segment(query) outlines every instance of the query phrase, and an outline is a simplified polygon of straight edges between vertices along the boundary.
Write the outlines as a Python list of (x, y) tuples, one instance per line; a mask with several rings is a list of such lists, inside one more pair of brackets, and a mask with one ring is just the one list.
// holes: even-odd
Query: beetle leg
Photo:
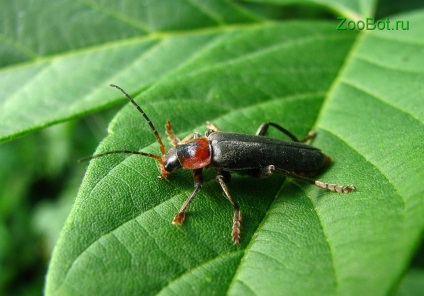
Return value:
[(266, 122), (262, 124), (261, 124), (256, 133), (257, 136), (264, 136), (268, 130), (269, 126), (273, 126), (274, 127), (285, 134), (289, 137), (294, 141), (296, 142), (300, 142), (296, 136), (295, 136), (290, 132), (286, 129), (275, 123), (271, 122)]
[(219, 131), (218, 127), (214, 124), (208, 121), (206, 123), (207, 130), (205, 134), (206, 138), (207, 137), (212, 133), (214, 132), (218, 132)]
[(286, 135), (294, 141), (303, 143), (312, 138), (316, 135), (316, 132), (313, 130), (308, 133), (308, 135), (300, 140), (293, 134), (286, 129), (279, 125), (275, 123), (271, 122), (266, 122), (262, 124), (261, 124), (256, 133), (257, 136), (264, 136), (267, 132), (270, 126), (271, 126), (277, 129)]
[(230, 172), (226, 171), (220, 171), (220, 173), (223, 177), (224, 182), (226, 182), (226, 183), (231, 181), (231, 176)]
[(232, 235), (234, 244), (238, 244), (240, 241), (240, 232), (242, 216), (240, 210), (238, 203), (232, 198), (226, 185), (224, 179), (224, 177), (220, 172), (216, 177), (217, 182), (219, 183), (223, 190), (228, 200), (229, 200), (232, 205), (234, 209), (234, 215), (233, 220)]
[(316, 136), (316, 132), (315, 130), (311, 130), (305, 137), (300, 140), (301, 143), (304, 143), (310, 139), (314, 138)]
[(198, 169), (194, 170), (194, 185), (195, 189), (194, 190), (187, 200), (185, 201), (177, 215), (174, 218), (172, 223), (177, 225), (181, 225), (184, 222), (185, 218), (185, 212), (189, 205), (200, 190), (203, 184), (203, 180), (202, 169)]
[(218, 132), (219, 130), (219, 129), (216, 125), (211, 122), (207, 121), (206, 124), (207, 129), (211, 130), (215, 132)]
[(172, 126), (170, 122), (170, 120), (167, 120), (165, 125), (166, 131), (167, 136), (168, 134), (168, 138), (173, 146), (177, 146), (178, 145), (180, 141), (176, 136), (172, 128)]
[(200, 134), (196, 132), (189, 135), (182, 140), (181, 140), (178, 138), (176, 136), (172, 128), (171, 124), (169, 120), (167, 120), (165, 126), (166, 130), (166, 134), (167, 134), (170, 141), (173, 146), (177, 146), (177, 145), (185, 143), (193, 139), (196, 139), (201, 137), (201, 135)]
[(356, 187), (352, 185), (347, 186), (343, 186), (335, 184), (331, 184), (323, 182), (318, 180), (314, 180), (310, 178), (302, 176), (292, 172), (279, 168), (277, 168), (273, 165), (269, 165), (261, 169), (260, 173), (259, 173), (258, 177), (266, 177), (270, 175), (275, 172), (277, 172), (289, 177), (303, 181), (314, 185), (322, 189), (326, 189), (340, 193), (350, 193), (351, 191), (356, 189)]
[(200, 138), (202, 136), (198, 133), (196, 132), (194, 133), (193, 133), (189, 135), (179, 142), (179, 144), (183, 144), (189, 142), (191, 140)]

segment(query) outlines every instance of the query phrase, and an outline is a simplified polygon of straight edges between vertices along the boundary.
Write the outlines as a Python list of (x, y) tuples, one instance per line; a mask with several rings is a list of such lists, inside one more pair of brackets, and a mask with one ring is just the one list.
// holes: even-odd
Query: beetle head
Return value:
[(173, 147), (168, 150), (168, 152), (163, 156), (162, 160), (161, 169), (161, 173), (164, 177), (169, 174), (182, 167), (177, 155), (176, 147)]

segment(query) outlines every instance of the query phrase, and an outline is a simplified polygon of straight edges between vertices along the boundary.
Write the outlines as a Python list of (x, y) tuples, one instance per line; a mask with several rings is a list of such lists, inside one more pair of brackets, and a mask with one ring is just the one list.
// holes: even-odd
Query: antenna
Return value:
[[(133, 154), (145, 156), (156, 159), (160, 162), (161, 166), (161, 170), (162, 176), (166, 172), (163, 168), (163, 162), (162, 157), (154, 154), (144, 152), (128, 150), (114, 150), (116, 151), (111, 151), (99, 154), (94, 155), (80, 159), (78, 162), (81, 162), (89, 160), (111, 154)], [(160, 146), (160, 149), (162, 153), (162, 156), (166, 154), (164, 145), (158, 133), (151, 120), (136, 102), (120, 87), (114, 84), (110, 84), (111, 87), (114, 87), (121, 91), (128, 99), (138, 110), (141, 113), (148, 123), (154, 134)]]
[(148, 123), (154, 134), (160, 146), (160, 148), (162, 155), (165, 155), (165, 147), (155, 127), (150, 119), (137, 103), (131, 98), (129, 94), (128, 94), (120, 87), (116, 85), (112, 84), (109, 85), (112, 87), (114, 87), (121, 91), (128, 99), (137, 109), (143, 116)]
[(78, 162), (82, 162), (90, 160), (94, 158), (96, 158), (111, 154), (135, 154), (150, 157), (156, 159), (160, 162), (162, 163), (162, 160), (160, 156), (149, 153), (141, 152), (137, 151), (125, 150), (117, 150), (115, 151), (111, 151), (83, 158), (78, 160)]

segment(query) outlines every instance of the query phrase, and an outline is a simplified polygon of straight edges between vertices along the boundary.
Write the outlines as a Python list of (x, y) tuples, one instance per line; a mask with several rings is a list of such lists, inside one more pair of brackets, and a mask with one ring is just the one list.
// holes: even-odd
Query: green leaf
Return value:
[(405, 276), (399, 286), (399, 288), (396, 294), (398, 296), (411, 296), (422, 295), (424, 292), (424, 273), (422, 269), (411, 269)]
[[(241, 8), (224, 0), (206, 1), (182, 1), (164, 0), (160, 2), (145, 0), (135, 2), (131, 1), (100, 1), (88, 0), (78, 1), (64, 0), (52, 2), (44, 1), (29, 2), (24, 0), (11, 1), (3, 0), (0, 2), (2, 9), (0, 13), (2, 21), (0, 60), (2, 66), (27, 61), (26, 69), (36, 65), (37, 60), (47, 58), (42, 63), (45, 67), (59, 59), (67, 57), (59, 54), (72, 52), (92, 46), (97, 46), (115, 41), (133, 38), (149, 37), (167, 32), (198, 29), (238, 23), (251, 22), (254, 18)], [(162, 16), (170, 14), (173, 16), (167, 18)]]
[[(283, 178), (278, 176), (265, 180), (250, 181), (235, 175), (230, 185), (231, 191), (243, 209), (243, 242), (241, 248), (233, 247), (230, 237), (232, 209), (214, 180), (214, 172), (208, 171), (203, 189), (191, 207), (185, 225), (176, 228), (171, 223), (173, 217), (192, 190), (192, 178), (189, 172), (179, 172), (166, 181), (156, 179), (158, 172), (154, 161), (146, 158), (115, 155), (94, 160), (90, 164), (74, 208), (68, 220), (54, 255), (47, 284), (47, 293), (90, 293), (102, 290), (109, 293), (148, 293), (165, 289), (176, 290), (189, 288), (184, 282), (189, 278), (197, 279), (191, 286), (201, 287), (205, 285), (203, 278), (210, 278), (218, 291), (226, 291), (235, 283), (234, 278), (242, 258), (246, 259), (245, 248), (253, 242), (253, 236), (262, 233), (258, 227), (266, 220), (267, 212), (283, 183)], [(316, 22), (302, 23), (293, 22), (282, 25), (267, 25), (256, 28), (241, 28), (218, 36), (205, 33), (202, 37), (211, 41), (198, 49), (198, 54), (169, 76), (142, 93), (137, 100), (156, 125), (170, 117), (178, 135), (182, 137), (193, 131), (205, 131), (204, 122), (209, 119), (224, 130), (253, 133), (262, 121), (272, 120), (280, 122), (298, 135), (304, 135), (313, 126), (325, 95), (340, 70), (356, 34), (335, 31), (332, 24)], [(98, 148), (97, 153), (124, 148), (158, 153), (158, 146), (150, 129), (132, 105), (128, 105), (117, 116), (109, 128), (109, 135)], [(226, 279), (215, 283), (216, 273)], [(162, 128), (160, 134), (165, 136)]]
[(287, 294), (325, 294), (380, 295), (389, 293), (394, 287), (396, 280), (405, 268), (414, 249), (420, 240), (424, 224), (423, 188), (419, 185), (424, 178), (421, 164), (424, 159), (423, 145), (420, 139), (424, 136), (423, 119), (424, 105), (422, 83), (424, 75), (421, 54), (424, 45), (419, 37), (423, 29), (422, 22), (424, 16), (422, 12), (395, 17), (406, 20), (418, 27), (408, 31), (377, 31), (362, 35), (357, 41), (348, 59), (345, 67), (337, 78), (321, 111), (318, 123), (320, 134), (314, 143), (336, 158), (336, 163), (322, 178), (339, 183), (348, 180), (359, 187), (351, 196), (336, 197), (317, 193), (315, 188), (308, 187), (302, 191), (291, 186), (284, 187), (271, 206), (254, 242), (251, 243), (240, 266), (230, 293), (248, 292), (259, 294), (270, 287), (280, 287)]
[[(225, 38), (221, 37), (169, 79), (164, 79), (137, 98), (155, 123), (170, 117), (180, 136), (200, 129), (204, 121), (211, 120), (224, 130), (251, 132), (263, 121), (278, 119), (301, 136), (318, 121), (319, 135), (314, 143), (335, 159), (335, 165), (320, 178), (338, 183), (353, 182), (359, 189), (348, 196), (338, 196), (304, 184), (283, 186), (279, 176), (261, 181), (235, 176), (229, 187), (243, 210), (243, 243), (238, 249), (230, 243), (231, 210), (210, 172), (203, 190), (191, 207), (187, 222), (180, 229), (169, 224), (173, 216), (192, 190), (188, 172), (177, 174), (168, 181), (157, 180), (155, 164), (145, 158), (116, 156), (92, 161), (76, 204), (53, 259), (47, 288), (49, 292), (132, 292), (195, 293), (211, 285), (218, 293), (296, 294), (301, 292), (323, 294), (385, 294), (394, 288), (393, 284), (403, 271), (419, 238), (423, 225), (422, 189), (416, 185), (423, 177), (418, 161), (423, 159), (422, 145), (415, 140), (423, 135), (422, 108), (416, 76), (422, 74), (419, 56), (421, 45), (415, 42), (417, 31), (398, 33), (373, 32), (356, 39), (356, 46), (351, 49), (352, 35), (335, 32), (331, 26), (318, 23), (309, 24), (289, 23), (255, 29), (242, 29)], [(150, 131), (132, 106), (127, 106), (110, 126), (110, 135), (98, 149), (98, 153), (126, 147), (157, 153), (157, 146)], [(388, 42), (393, 49), (383, 54), (379, 51), (381, 42)], [(398, 88), (409, 81), (408, 101)], [(402, 16), (417, 24), (424, 14)], [(324, 96), (328, 98), (322, 108), (321, 103)]]
[(323, 7), (331, 11), (340, 16), (345, 16), (351, 19), (356, 20), (362, 19), (373, 15), (377, 1), (375, 0), (370, 1), (368, 0), (244, 0), (246, 1), (264, 3), (283, 5), (318, 5)]
[[(174, 71), (187, 60), (198, 54), (198, 50), (211, 40), (212, 36), (194, 33), (197, 31), (211, 29), (213, 36), (229, 28), (234, 24), (241, 25), (248, 24), (257, 19), (242, 8), (223, 0), (207, 1), (181, 1), (169, 0), (158, 3), (147, 0), (138, 2), (94, 1), (70, 1), (72, 0), (30, 2), (22, 0), (12, 2), (5, 0), (0, 2), (0, 17), (2, 21), (0, 36), (0, 95), (2, 99), (0, 103), (0, 142), (12, 139), (35, 130), (107, 107), (117, 102), (117, 96), (103, 86), (118, 81), (125, 81), (127, 90), (131, 91), (143, 88)], [(185, 30), (189, 31), (181, 38), (177, 37)], [(162, 16), (172, 13), (173, 17), (167, 18)]]
[[(240, 203), (243, 214), (242, 244), (236, 248), (231, 242), (232, 209), (215, 180), (214, 170), (206, 170), (204, 187), (189, 209), (186, 222), (179, 228), (171, 224), (172, 218), (192, 191), (192, 176), (187, 170), (176, 173), (167, 180), (157, 180), (157, 164), (151, 159), (133, 156), (114, 155), (92, 161), (55, 250), (47, 277), (46, 294), (242, 294), (386, 294), (393, 291), (420, 239), (424, 227), (423, 190), (419, 185), (423, 179), (423, 90), (422, 34), (424, 11), (391, 17), (410, 21), (410, 31), (336, 31), (337, 21), (258, 22), (258, 18), (235, 4), (224, 1), (171, 1), (160, 5), (146, 0), (134, 6), (126, 2), (79, 1), (37, 2), (18, 1), (1, 3), (0, 92), (2, 96), (0, 140), (5, 141), (48, 125), (82, 115), (124, 100), (122, 94), (105, 86), (110, 83), (118, 84), (132, 94), (157, 126), (162, 137), (166, 137), (161, 125), (169, 117), (179, 137), (183, 137), (194, 131), (205, 132), (204, 121), (210, 120), (226, 131), (253, 133), (264, 120), (278, 122), (300, 137), (313, 127), (319, 131), (313, 143), (334, 159), (334, 165), (319, 179), (340, 184), (355, 184), (358, 189), (349, 195), (340, 195), (276, 176), (261, 181), (235, 175), (228, 185), (233, 196)], [(129, 103), (110, 124), (109, 135), (99, 146), (97, 153), (119, 149), (130, 149), (158, 153), (158, 145), (144, 120)], [(342, 2), (342, 8), (331, 1), (319, 1), (331, 10), (354, 19), (372, 12), (374, 2)], [(271, 137), (281, 137), (281, 133), (270, 131)]]

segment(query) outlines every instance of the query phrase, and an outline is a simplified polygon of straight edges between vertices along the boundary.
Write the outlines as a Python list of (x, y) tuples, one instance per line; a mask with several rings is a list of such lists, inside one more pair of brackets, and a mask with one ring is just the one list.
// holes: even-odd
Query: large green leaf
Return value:
[[(156, 2), (148, 0), (142, 1), (73, 1), (69, 0), (53, 1), (14, 1), (0, 0), (0, 18), (2, 22), (0, 28), (0, 95), (2, 99), (0, 103), (0, 141), (9, 140), (46, 126), (85, 114), (116, 103), (117, 97), (103, 86), (114, 81), (125, 81), (127, 90), (137, 90), (147, 86), (176, 69), (197, 54), (199, 48), (212, 41), (212, 36), (194, 33), (198, 30), (210, 28), (214, 35), (235, 25), (244, 26), (257, 19), (243, 9), (233, 4), (223, 0), (198, 1), (172, 0)], [(181, 38), (177, 38), (185, 29), (187, 34)]]
[(323, 7), (331, 11), (333, 11), (338, 15), (347, 17), (354, 20), (362, 19), (369, 16), (373, 15), (375, 6), (378, 1), (372, 0), (244, 0), (247, 1), (275, 4), (282, 5), (318, 5)]
[[(234, 175), (229, 187), (243, 211), (242, 245), (235, 247), (231, 242), (232, 210), (215, 181), (212, 169), (205, 172), (205, 186), (190, 208), (184, 226), (176, 227), (171, 224), (172, 218), (192, 190), (192, 175), (186, 171), (177, 172), (167, 180), (157, 180), (157, 166), (152, 159), (116, 155), (94, 160), (90, 164), (75, 204), (54, 253), (47, 278), (46, 294), (200, 294), (355, 294), (383, 295), (394, 290), (418, 243), (424, 226), (423, 191), (423, 114), (423, 11), (390, 18), (410, 21), (410, 31), (359, 32), (336, 31), (337, 22), (268, 22), (232, 2), (223, 0), (115, 1), (0, 1), (0, 95), (0, 141), (4, 141), (46, 126), (91, 112), (124, 100), (122, 94), (105, 86), (115, 82), (134, 95), (155, 123), (164, 139), (163, 122), (170, 118), (176, 131), (181, 138), (194, 131), (205, 132), (204, 122), (209, 119), (226, 131), (253, 133), (263, 121), (277, 121), (300, 137), (313, 127), (319, 131), (313, 143), (333, 158), (334, 164), (320, 179), (341, 184), (355, 184), (358, 190), (349, 195), (339, 195), (276, 176), (261, 181)], [(118, 149), (134, 149), (158, 153), (158, 146), (146, 123), (130, 104), (119, 112), (110, 125), (109, 135), (98, 148), (98, 153)], [(374, 1), (266, 1), (255, 2), (286, 4), (318, 4), (333, 12), (354, 19), (366, 17), (374, 10)], [(269, 131), (272, 137), (282, 137), (275, 131)]]
[[(276, 121), (302, 137), (312, 126), (319, 131), (314, 143), (334, 159), (334, 164), (320, 179), (341, 184), (355, 184), (358, 189), (349, 195), (339, 195), (304, 184), (287, 182), (280, 176), (258, 181), (235, 175), (229, 186), (243, 213), (242, 243), (238, 247), (232, 245), (230, 237), (232, 210), (215, 181), (213, 171), (206, 171), (204, 188), (190, 207), (184, 226), (176, 227), (171, 224), (172, 218), (192, 190), (192, 176), (187, 170), (177, 173), (166, 180), (157, 179), (157, 164), (144, 157), (115, 155), (91, 161), (74, 207), (55, 250), (49, 271), (46, 290), (48, 294), (145, 294), (150, 293), (177, 294), (325, 294), (360, 294), (383, 295), (392, 290), (407, 265), (424, 226), (423, 189), (419, 185), (424, 176), (421, 164), (424, 159), (421, 139), (424, 135), (422, 85), (424, 71), (421, 55), (424, 12), (397, 16), (415, 25), (410, 31), (364, 32), (358, 35), (352, 32), (336, 31), (334, 23), (310, 22), (292, 22), (251, 26), (172, 37), (156, 43), (152, 49), (171, 52), (184, 58), (165, 74), (147, 78), (142, 65), (152, 61), (145, 54), (119, 75), (112, 75), (108, 79), (134, 93), (140, 91), (137, 100), (165, 137), (161, 126), (167, 118), (171, 119), (177, 134), (182, 137), (194, 131), (204, 132), (204, 121), (210, 120), (226, 131), (253, 133), (262, 121)], [(146, 123), (131, 104), (118, 113), (110, 126), (109, 135), (99, 146), (97, 153), (118, 149), (130, 149), (158, 153), (158, 146)], [(147, 45), (144, 40), (136, 40), (129, 45), (117, 43), (116, 50)], [(111, 101), (123, 96), (114, 89), (109, 89)], [(130, 73), (136, 73), (137, 81), (129, 81)], [(281, 137), (272, 130), (271, 136)]]

